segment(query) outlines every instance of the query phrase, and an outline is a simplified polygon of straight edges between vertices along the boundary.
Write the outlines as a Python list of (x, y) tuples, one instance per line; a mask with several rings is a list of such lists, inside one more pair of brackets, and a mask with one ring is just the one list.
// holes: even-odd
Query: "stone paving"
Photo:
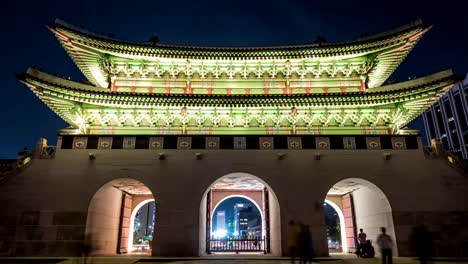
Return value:
[[(65, 264), (153, 264), (220, 264), (291, 264), (290, 259), (286, 258), (258, 257), (252, 257), (248, 258), (235, 256), (229, 257), (195, 258), (157, 258), (134, 256), (122, 256), (118, 257), (98, 257), (88, 258), (86, 262), (83, 258), (54, 258), (38, 257), (20, 258), (8, 257), (4, 258), (0, 257), (0, 264), (11, 263), (21, 263), (50, 264), (54, 263)], [(314, 259), (313, 264), (381, 264), (381, 258), (365, 259), (359, 259), (353, 256), (348, 256), (333, 256), (329, 258), (320, 258)], [(428, 264), (455, 264), (468, 263), (468, 259), (446, 258), (448, 259), (439, 259), (431, 262)], [(393, 264), (420, 264), (417, 260), (410, 258), (393, 258)], [(300, 264), (298, 260), (295, 264)]]
[[(109, 264), (113, 263), (120, 264), (148, 264), (155, 263), (162, 264), (166, 263), (175, 264), (291, 264), (290, 260), (286, 258), (276, 259), (254, 258), (255, 259), (235, 258), (218, 258), (204, 259), (180, 258), (176, 259), (162, 258), (150, 258), (128, 257), (121, 257), (117, 258), (113, 257), (98, 257), (88, 259), (87, 264)], [(381, 258), (366, 259), (362, 259), (347, 257), (339, 259), (335, 258), (321, 258), (317, 259), (312, 263), (337, 264), (381, 264)], [(419, 262), (410, 258), (394, 258), (394, 264), (418, 264)], [(433, 261), (431, 264), (468, 263), (468, 261), (458, 260), (460, 259), (444, 260), (438, 261)], [(73, 258), (59, 263), (62, 264), (82, 264), (86, 263), (81, 259)], [(300, 264), (297, 260), (295, 264)]]

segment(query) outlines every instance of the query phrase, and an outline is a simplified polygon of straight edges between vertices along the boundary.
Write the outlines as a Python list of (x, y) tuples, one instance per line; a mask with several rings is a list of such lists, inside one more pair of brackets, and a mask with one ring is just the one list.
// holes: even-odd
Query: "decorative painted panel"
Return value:
[(135, 148), (136, 138), (137, 137), (124, 137), (123, 142), (123, 149), (133, 149)]
[(356, 144), (355, 137), (343, 137), (343, 148), (346, 149), (356, 149)]
[(190, 137), (178, 137), (177, 144), (177, 149), (191, 149), (192, 142), (192, 138)]
[(112, 142), (113, 138), (111, 137), (99, 137), (98, 144), (98, 149), (111, 149), (112, 147)]
[(234, 144), (234, 149), (246, 149), (246, 137), (234, 137), (233, 146)]
[(260, 137), (259, 140), (259, 148), (263, 150), (267, 150), (274, 149), (274, 144), (273, 137)]
[(87, 145), (88, 138), (86, 137), (75, 137), (73, 141), (72, 149), (86, 149)]
[(330, 145), (329, 138), (327, 137), (317, 137), (315, 138), (316, 144), (316, 148), (319, 149), (330, 149)]
[(288, 140), (288, 149), (302, 149), (302, 141), (300, 137), (288, 137), (287, 142)]
[(381, 149), (381, 145), (380, 138), (378, 137), (366, 137), (366, 142), (368, 150), (369, 149)]
[(205, 142), (206, 145), (205, 146), (206, 149), (219, 149), (220, 147), (220, 141), (219, 137), (206, 137)]
[(392, 144), (392, 148), (395, 149), (406, 149), (406, 142), (404, 137), (393, 137), (391, 138)]
[(150, 137), (149, 142), (149, 148), (152, 149), (163, 149), (164, 139), (163, 137)]

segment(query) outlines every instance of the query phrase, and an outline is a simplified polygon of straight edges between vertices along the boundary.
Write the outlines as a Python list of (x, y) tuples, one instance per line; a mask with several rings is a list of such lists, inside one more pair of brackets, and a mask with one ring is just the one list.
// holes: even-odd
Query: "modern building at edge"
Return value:
[[(342, 253), (354, 253), (358, 229), (364, 229), (369, 239), (374, 240), (384, 226), (395, 242), (394, 256), (412, 256), (409, 239), (413, 226), (423, 223), (434, 233), (434, 256), (467, 257), (466, 238), (468, 234), (468, 179), (445, 160), (426, 155), (418, 132), (404, 129), (408, 123), (431, 107), (459, 81), (449, 69), (416, 79), (390, 85), (383, 84), (431, 27), (419, 20), (385, 32), (345, 42), (265, 47), (203, 47), (131, 42), (110, 38), (56, 19), (49, 28), (91, 84), (86, 84), (64, 79), (33, 68), (16, 77), (70, 126), (58, 131), (57, 146), (48, 145), (45, 139), (39, 140), (30, 160), (0, 182), (0, 253), (5, 256), (79, 256), (83, 243), (90, 243), (92, 255), (104, 255), (199, 256), (210, 257), (218, 254), (261, 253), (270, 256), (288, 256), (287, 225), (292, 219), (310, 227), (316, 256), (329, 256), (329, 251), (324, 220), (324, 203), (333, 207), (339, 217)], [(259, 211), (262, 219), (257, 223), (260, 239), (251, 241), (213, 241), (211, 233), (216, 206), (230, 197), (246, 197)], [(133, 243), (135, 211), (150, 201), (155, 203), (154, 235), (143, 253)]]
[(427, 110), (423, 114), (424, 125), (426, 136), (429, 141), (436, 138), (440, 140), (445, 150), (449, 151), (464, 159), (468, 159), (468, 100), (467, 96), (468, 92), (468, 74), (465, 79), (455, 84), (453, 88)]

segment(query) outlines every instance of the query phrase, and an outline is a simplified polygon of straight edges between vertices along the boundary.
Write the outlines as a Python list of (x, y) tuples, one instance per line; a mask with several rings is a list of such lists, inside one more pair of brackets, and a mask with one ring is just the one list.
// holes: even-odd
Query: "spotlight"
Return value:
[(383, 153), (383, 156), (385, 160), (390, 160), (391, 158), (391, 153)]
[(319, 153), (315, 153), (314, 155), (314, 159), (317, 160), (321, 160), (322, 155)]
[(89, 153), (88, 156), (89, 156), (89, 160), (95, 160), (96, 158), (95, 153)]
[(159, 153), (159, 160), (165, 160), (165, 157), (166, 159), (165, 153)]
[(203, 154), (201, 153), (197, 153), (199, 152), (195, 153), (195, 156), (197, 160), (201, 160), (203, 158)]
[(277, 156), (278, 160), (283, 160), (285, 158), (286, 154), (282, 153), (278, 153)]

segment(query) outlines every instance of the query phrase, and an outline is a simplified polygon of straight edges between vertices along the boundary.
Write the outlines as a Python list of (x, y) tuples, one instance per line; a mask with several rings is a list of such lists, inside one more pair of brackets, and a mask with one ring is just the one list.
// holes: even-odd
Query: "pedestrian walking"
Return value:
[(392, 264), (392, 254), (393, 242), (391, 237), (387, 234), (386, 233), (386, 229), (385, 227), (381, 227), (381, 232), (382, 232), (377, 238), (377, 243), (379, 246), (381, 251), (382, 259), (382, 264)]
[(418, 258), (421, 264), (427, 264), (432, 255), (433, 245), (433, 240), (432, 235), (428, 228), (422, 224), (417, 226), (413, 227), (409, 240), (411, 248), (413, 252)]
[(300, 226), (293, 220), (291, 220), (288, 224), (288, 241), (289, 253), (291, 257), (291, 263), (293, 264), (295, 263), (295, 259), (298, 253), (298, 246), (299, 240)]
[(85, 264), (89, 264), (91, 263), (90, 254), (92, 250), (92, 242), (91, 240), (92, 236), (91, 234), (87, 234), (82, 242), (81, 247), (81, 253), (80, 251), (81, 259), (81, 263)]
[(312, 262), (312, 260), (314, 253), (312, 245), (312, 239), (310, 231), (308, 226), (301, 224), (301, 227), (299, 235), (299, 249), (301, 261), (304, 264), (309, 263), (307, 262)]

